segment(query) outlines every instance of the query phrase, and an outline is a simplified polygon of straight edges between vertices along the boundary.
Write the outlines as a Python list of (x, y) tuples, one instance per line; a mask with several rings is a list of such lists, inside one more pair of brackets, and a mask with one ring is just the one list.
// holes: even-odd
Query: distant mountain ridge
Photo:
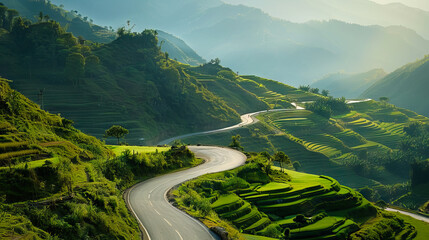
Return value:
[(330, 94), (335, 97), (345, 97), (349, 99), (354, 99), (359, 98), (362, 93), (377, 81), (386, 76), (387, 74), (381, 69), (376, 69), (363, 73), (354, 74), (344, 73), (337, 73), (331, 74), (315, 82), (310, 85), (314, 88), (324, 89), (329, 90)]
[(224, 2), (234, 4), (243, 4), (249, 6), (260, 8), (272, 16), (294, 22), (305, 22), (313, 20), (325, 20), (336, 19), (341, 21), (365, 25), (373, 25), (390, 26), (394, 25), (403, 26), (414, 30), (427, 39), (429, 39), (429, 28), (426, 27), (429, 20), (429, 12), (424, 10), (408, 6), (401, 3), (380, 4), (369, 0), (350, 0), (346, 1), (342, 0), (269, 0), (262, 1), (256, 0), (223, 0)]
[(400, 68), (378, 81), (372, 86), (365, 91), (362, 95), (362, 97), (369, 97), (375, 99), (382, 97), (388, 97), (391, 103), (395, 104), (395, 105), (410, 109), (424, 115), (429, 116), (429, 107), (428, 94), (427, 90), (429, 89), (429, 55), (427, 55), (422, 59), (408, 64)]
[[(369, 69), (380, 68), (391, 71), (407, 62), (422, 57), (424, 53), (429, 52), (429, 42), (412, 30), (398, 26), (385, 27), (377, 26), (364, 26), (337, 21), (314, 21), (301, 24), (286, 21), (274, 18), (259, 9), (241, 5), (237, 6), (226, 4), (217, 0), (198, 0), (175, 1), (171, 0), (157, 1), (151, 0), (145, 1), (123, 0), (120, 7), (124, 13), (123, 17), (129, 19), (140, 28), (146, 27), (163, 30), (178, 36), (184, 40), (197, 52), (206, 59), (221, 58), (222, 64), (244, 74), (252, 74), (278, 80), (296, 86), (309, 83), (327, 74), (340, 71), (351, 72), (363, 72)], [(90, 2), (79, 0), (68, 3), (62, 0), (56, 0), (55, 2), (64, 3), (67, 8), (81, 9), (87, 13), (96, 14), (102, 19), (111, 22), (123, 16), (117, 12), (112, 19), (108, 19), (118, 2), (112, 1), (103, 1), (102, 5), (94, 1)]]
[[(52, 19), (58, 22), (70, 32), (71, 32), (76, 36), (81, 36), (85, 39), (96, 42), (103, 43), (109, 43), (117, 38), (116, 29), (98, 26), (94, 22), (90, 17), (84, 17), (79, 13), (71, 11), (67, 11), (62, 8), (48, 2), (43, 1), (25, 0), (2, 0), (3, 3), (10, 8), (17, 9), (21, 15), (32, 21), (36, 21), (40, 12)], [(162, 50), (169, 53), (170, 57), (186, 64), (197, 65), (205, 63), (205, 60), (202, 58), (182, 40), (171, 34), (158, 30), (158, 37), (160, 44), (162, 41)], [(126, 24), (125, 20), (122, 24)]]

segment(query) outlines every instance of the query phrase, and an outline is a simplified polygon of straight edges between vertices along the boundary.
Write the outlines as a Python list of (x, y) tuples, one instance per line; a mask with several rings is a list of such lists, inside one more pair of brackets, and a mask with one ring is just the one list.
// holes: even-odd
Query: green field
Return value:
[[(362, 231), (371, 231), (372, 224), (365, 225), (369, 221), (375, 221), (376, 226), (381, 221), (395, 224), (396, 220), (388, 216), (378, 217), (376, 208), (358, 193), (350, 188), (341, 185), (334, 179), (330, 177), (303, 173), (289, 170), (285, 172), (290, 180), (282, 181), (259, 181), (249, 175), (242, 174), (250, 169), (257, 172), (259, 179), (263, 179), (264, 172), (254, 167), (253, 162), (237, 169), (220, 173), (206, 175), (185, 183), (174, 193), (178, 204), (192, 214), (209, 219), (213, 219), (213, 213), (207, 213), (207, 216), (201, 214), (201, 204), (188, 205), (184, 199), (188, 199), (190, 193), (195, 198), (207, 199), (211, 202), (210, 207), (220, 218), (231, 223), (235, 228), (244, 233), (243, 238), (248, 239), (271, 239), (265, 237), (280, 238), (286, 228), (290, 229), (291, 239), (345, 239), (351, 234)], [(404, 223), (404, 231), (398, 231), (398, 234), (412, 233), (413, 229), (408, 227), (409, 223)], [(241, 182), (232, 190), (226, 191), (222, 186), (232, 183)], [(300, 214), (305, 214), (305, 222), (299, 223), (293, 219)], [(274, 167), (272, 174), (280, 174), (280, 168)], [(245, 184), (246, 181), (252, 181), (252, 184)], [(241, 180), (236, 179), (239, 175)]]
[(150, 153), (158, 151), (159, 152), (163, 152), (169, 150), (169, 147), (160, 147), (140, 146), (124, 146), (108, 145), (107, 147), (112, 150), (115, 154), (117, 156), (121, 155), (122, 152), (126, 150), (128, 150), (132, 153), (138, 154), (141, 153)]
[[(381, 184), (391, 184), (407, 182), (406, 174), (399, 175), (381, 167), (378, 173), (363, 173), (353, 167), (353, 162), (368, 155), (392, 151), (398, 148), (401, 140), (404, 136), (403, 128), (407, 123), (418, 120), (424, 122), (428, 119), (410, 111), (374, 101), (350, 104), (353, 110), (349, 113), (334, 116), (328, 119), (306, 110), (294, 110), (264, 113), (256, 116), (261, 122), (228, 132), (190, 137), (182, 141), (192, 144), (209, 144), (228, 146), (232, 135), (241, 135), (241, 144), (246, 151), (253, 152), (265, 151), (272, 153), (283, 150), (293, 161), (298, 161), (302, 164), (300, 170), (310, 173), (332, 176), (345, 185), (357, 188), (365, 186), (373, 186)], [(261, 81), (260, 86), (271, 82)], [(301, 93), (302, 100), (308, 95)], [(291, 89), (282, 91), (289, 94)], [(252, 77), (253, 81), (260, 78)], [(259, 87), (261, 92), (265, 88)]]
[(415, 227), (417, 231), (417, 235), (415, 239), (416, 240), (425, 240), (429, 239), (429, 223), (424, 222), (413, 218), (409, 216), (398, 213), (396, 213), (394, 214), (401, 218), (410, 223)]

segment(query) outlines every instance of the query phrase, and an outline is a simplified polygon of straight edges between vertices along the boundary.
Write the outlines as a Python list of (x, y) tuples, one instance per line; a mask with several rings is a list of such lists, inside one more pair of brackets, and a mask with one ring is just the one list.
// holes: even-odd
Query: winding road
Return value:
[(387, 208), (384, 210), (392, 212), (397, 212), (402, 214), (405, 215), (409, 216), (415, 219), (423, 221), (427, 223), (429, 223), (429, 218), (428, 218), (424, 216), (413, 213), (408, 212), (396, 209), (391, 208)]
[(166, 200), (166, 193), (175, 186), (186, 181), (205, 174), (229, 170), (237, 167), (245, 163), (246, 156), (240, 152), (227, 148), (200, 146), (202, 147), (190, 146), (190, 150), (195, 153), (196, 157), (205, 159), (206, 163), (190, 169), (153, 178), (136, 185), (127, 192), (126, 196), (126, 200), (131, 210), (138, 220), (140, 224), (144, 229), (145, 235), (144, 239), (153, 240), (194, 240), (201, 240), (220, 239), (200, 222), (174, 207)]
[[(168, 201), (166, 197), (167, 192), (173, 187), (186, 181), (208, 173), (220, 172), (233, 169), (245, 163), (247, 157), (240, 152), (227, 148), (203, 146), (189, 146), (190, 150), (195, 153), (196, 157), (206, 160), (204, 164), (198, 166), (187, 170), (174, 173), (153, 178), (134, 186), (126, 192), (126, 201), (129, 207), (143, 229), (145, 240), (194, 240), (204, 240), (219, 239), (219, 237), (212, 232), (200, 222), (174, 207)], [(216, 133), (232, 130), (238, 128), (258, 122), (255, 116), (266, 111), (260, 111), (243, 115), (241, 117), (242, 122), (236, 125), (216, 130), (187, 134), (171, 138), (163, 141), (159, 143), (160, 145), (167, 144), (177, 139), (198, 135)], [(428, 219), (419, 215), (391, 209), (385, 209), (389, 211), (396, 211), (410, 216), (414, 218), (428, 222)], [(366, 100), (350, 101), (347, 103), (349, 104), (370, 100)], [(271, 111), (286, 111), (295, 109), (276, 109)], [(293, 104), (298, 110), (303, 110), (303, 108)]]
[[(241, 122), (238, 124), (228, 127), (220, 129), (212, 130), (208, 131), (198, 132), (182, 135), (170, 138), (162, 141), (157, 144), (159, 145), (163, 145), (168, 144), (176, 140), (181, 139), (188, 137), (199, 135), (218, 133), (228, 131), (258, 122), (259, 120), (255, 118), (258, 115), (262, 113), (271, 112), (283, 111), (287, 111), (296, 110), (294, 109), (273, 109), (271, 110), (265, 110), (251, 113), (245, 114), (241, 116)], [(298, 107), (297, 105), (293, 105), (300, 110), (305, 108)]]

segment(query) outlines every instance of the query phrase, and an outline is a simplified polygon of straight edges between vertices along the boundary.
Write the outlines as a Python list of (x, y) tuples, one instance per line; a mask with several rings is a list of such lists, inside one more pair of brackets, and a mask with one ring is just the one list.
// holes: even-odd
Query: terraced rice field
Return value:
[[(239, 229), (246, 233), (246, 239), (265, 239), (255, 235), (263, 235), (269, 226), (275, 224), (285, 228), (291, 229), (291, 239), (310, 239), (314, 237), (342, 239), (349, 234), (359, 229), (351, 213), (358, 208), (373, 208), (362, 196), (351, 189), (340, 185), (336, 180), (330, 177), (306, 174), (287, 170), (287, 174), (292, 178), (291, 182), (273, 182), (263, 185), (254, 183), (249, 189), (240, 189), (233, 193), (219, 196), (217, 200), (210, 205), (220, 217), (230, 221)], [(308, 216), (306, 223), (299, 224), (293, 220), (300, 212)]]

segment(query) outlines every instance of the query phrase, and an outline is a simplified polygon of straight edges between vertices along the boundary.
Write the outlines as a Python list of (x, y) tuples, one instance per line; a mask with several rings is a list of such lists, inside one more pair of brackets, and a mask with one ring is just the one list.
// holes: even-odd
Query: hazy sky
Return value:
[(429, 0), (372, 0), (372, 1), (383, 4), (395, 2), (399, 2), (412, 7), (420, 8), (424, 10), (429, 11)]

